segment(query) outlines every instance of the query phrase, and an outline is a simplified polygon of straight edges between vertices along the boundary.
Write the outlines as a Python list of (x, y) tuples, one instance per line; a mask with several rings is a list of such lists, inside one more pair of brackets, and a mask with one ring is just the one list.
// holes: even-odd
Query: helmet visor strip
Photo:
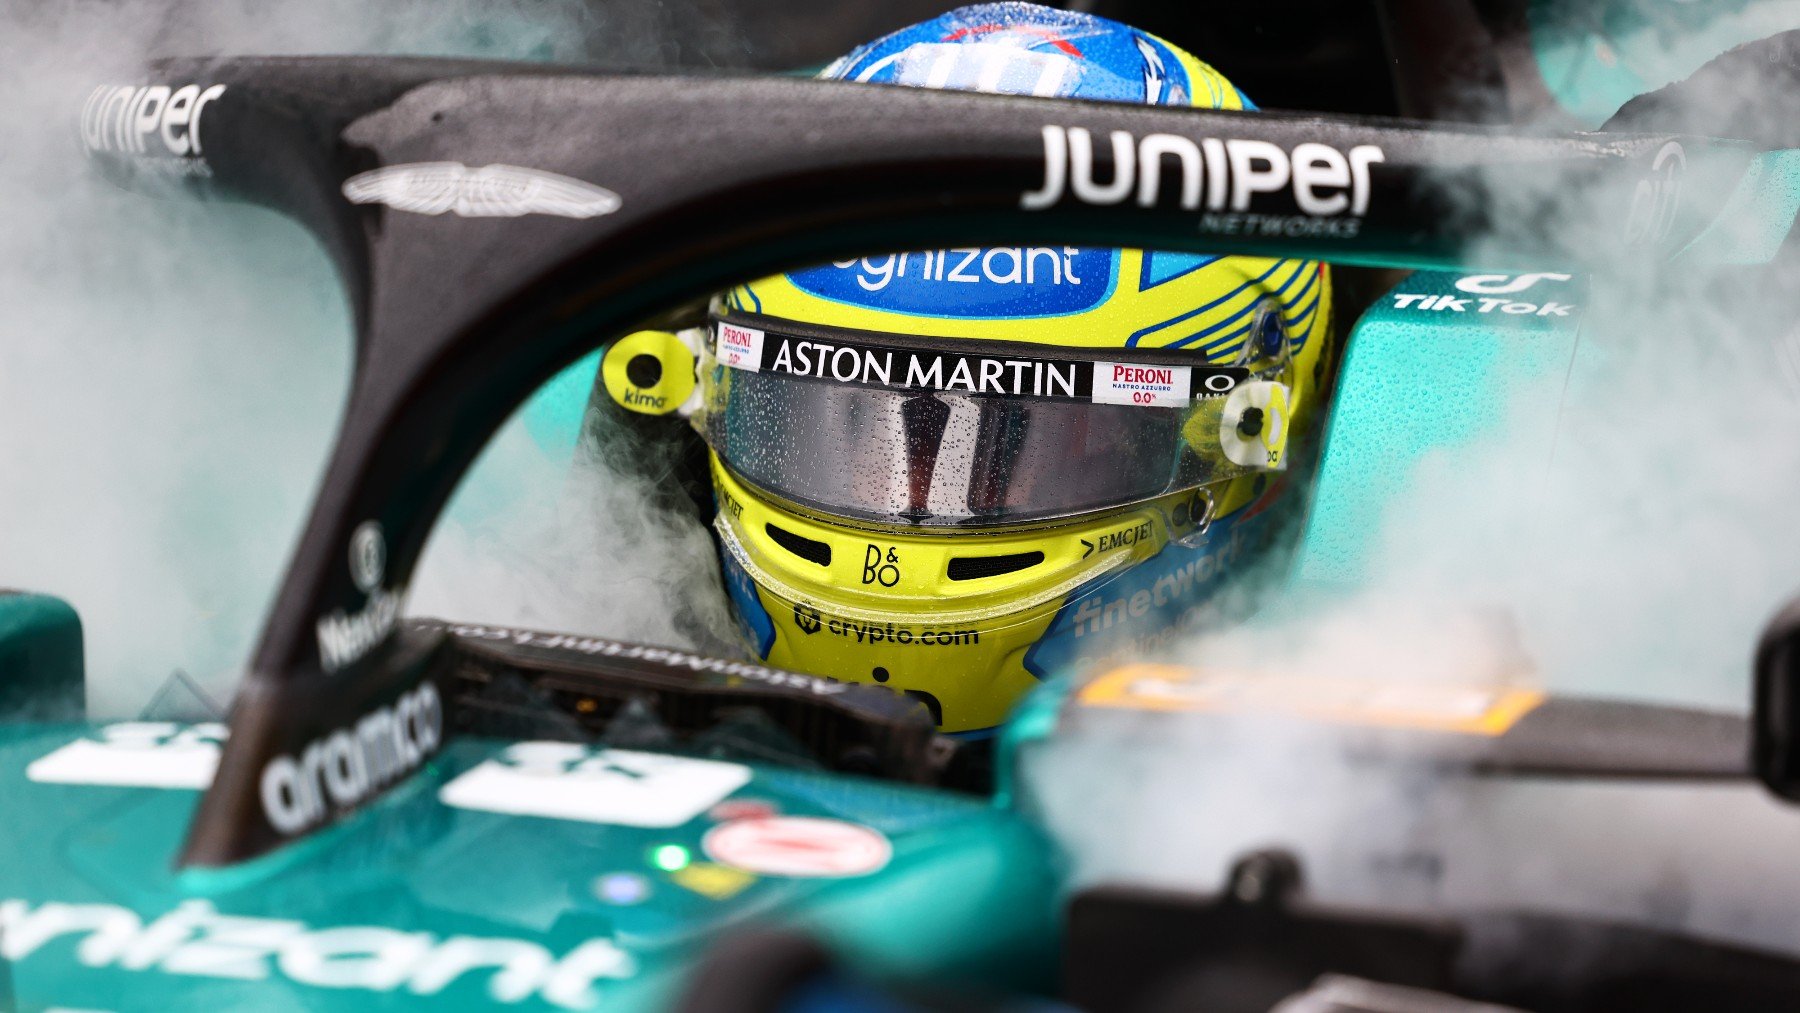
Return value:
[(743, 479), (800, 506), (872, 522), (930, 526), (1001, 525), (1054, 519), (1134, 503), (1241, 472), (1212, 446), (1192, 446), (1193, 433), (1217, 433), (1216, 425), (1194, 424), (1208, 409), (1215, 420), (1226, 397), (1250, 376), (1246, 368), (1183, 362), (1125, 362), (992, 351), (997, 344), (920, 339), (918, 344), (873, 344), (840, 336), (800, 336), (722, 320), (715, 322), (705, 374), (706, 402), (700, 425), (711, 447)]

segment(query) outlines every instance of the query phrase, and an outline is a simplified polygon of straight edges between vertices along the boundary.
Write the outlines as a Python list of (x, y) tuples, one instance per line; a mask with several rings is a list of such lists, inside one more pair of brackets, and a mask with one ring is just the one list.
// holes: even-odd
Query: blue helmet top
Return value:
[[(1153, 36), (1109, 19), (1021, 2), (1001, 2), (966, 6), (863, 45), (830, 65), (821, 75), (826, 78), (949, 89), (1169, 105), (1230, 106), (1221, 89), (1232, 87), (1215, 74), (1196, 83), (1177, 50)], [(1231, 88), (1243, 108), (1254, 108), (1242, 94)]]

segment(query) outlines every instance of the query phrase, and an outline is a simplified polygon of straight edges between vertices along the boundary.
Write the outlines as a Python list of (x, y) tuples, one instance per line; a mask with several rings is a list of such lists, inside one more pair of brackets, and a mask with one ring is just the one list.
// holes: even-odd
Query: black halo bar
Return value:
[[(340, 818), (430, 755), (430, 651), (394, 635), (401, 591), (452, 488), (497, 426), (540, 382), (597, 345), (727, 284), (799, 265), (894, 250), (1006, 244), (1125, 246), (1403, 266), (1551, 270), (1613, 260), (1666, 258), (1709, 228), (1758, 155), (1746, 144), (1676, 136), (1537, 135), (1319, 115), (1225, 112), (934, 91), (773, 77), (620, 75), (512, 64), (401, 58), (241, 58), (157, 63), (147, 80), (113, 83), (82, 97), (82, 137), (100, 168), (128, 187), (184, 190), (271, 206), (303, 222), (332, 254), (353, 307), (357, 344), (352, 391), (321, 486), (235, 701), (231, 738), (180, 861), (210, 867), (255, 856)], [(434, 209), (404, 210), (406, 192), (353, 204), (345, 181), (383, 167), (422, 164), (451, 180)], [(401, 729), (342, 791), (294, 798), (295, 769), (318, 782), (321, 754), (349, 763), (340, 731)], [(495, 218), (493, 165), (574, 180), (579, 217), (551, 198), (500, 195), (537, 212)]]

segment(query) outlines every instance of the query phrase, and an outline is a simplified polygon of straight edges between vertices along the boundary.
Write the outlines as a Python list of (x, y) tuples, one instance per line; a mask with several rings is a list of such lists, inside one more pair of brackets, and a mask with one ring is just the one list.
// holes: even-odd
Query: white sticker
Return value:
[(1238, 385), (1226, 401), (1220, 424), (1220, 443), (1227, 459), (1242, 466), (1270, 471), (1286, 469), (1285, 453), (1291, 405), (1288, 388), (1274, 381), (1253, 381)]
[(716, 358), (722, 363), (733, 368), (759, 372), (765, 334), (762, 330), (720, 322), (717, 329), (717, 339), (715, 347)]
[(736, 820), (713, 827), (702, 840), (703, 851), (712, 861), (758, 874), (800, 877), (852, 877), (870, 874), (886, 867), (893, 853), (887, 837), (866, 826), (833, 819), (777, 816)]
[(736, 764), (622, 750), (594, 749), (573, 743), (527, 742), (514, 745), (495, 759), (483, 762), (442, 787), (438, 796), (443, 804), (456, 808), (626, 826), (666, 828), (678, 826), (693, 819), (751, 780), (750, 768)]
[(1091, 400), (1096, 403), (1146, 406), (1151, 407), (1187, 407), (1190, 401), (1192, 368), (1185, 366), (1150, 365), (1104, 362), (1096, 362), (1094, 366)]
[(217, 767), (221, 743), (227, 735), (225, 725), (213, 723), (187, 725), (165, 722), (129, 722), (104, 726), (95, 731), (96, 738), (80, 738), (32, 762), (25, 771), (32, 782), (177, 789), (204, 789), (210, 785)]

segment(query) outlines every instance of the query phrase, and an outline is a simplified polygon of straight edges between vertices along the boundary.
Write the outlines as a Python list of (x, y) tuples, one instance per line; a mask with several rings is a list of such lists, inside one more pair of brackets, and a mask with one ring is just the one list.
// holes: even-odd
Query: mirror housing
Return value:
[(0, 588), (0, 718), (28, 716), (34, 719), (79, 717), (85, 711), (84, 656), (81, 623), (74, 608), (58, 597)]
[(1800, 802), (1800, 597), (1789, 602), (1769, 623), (1757, 647), (1754, 664), (1750, 766), (1758, 779), (1777, 796), (1791, 802)]

